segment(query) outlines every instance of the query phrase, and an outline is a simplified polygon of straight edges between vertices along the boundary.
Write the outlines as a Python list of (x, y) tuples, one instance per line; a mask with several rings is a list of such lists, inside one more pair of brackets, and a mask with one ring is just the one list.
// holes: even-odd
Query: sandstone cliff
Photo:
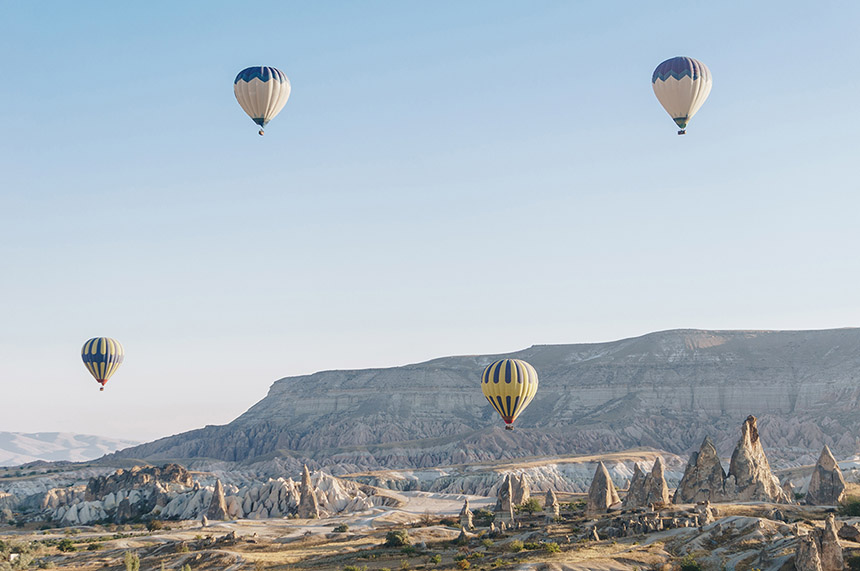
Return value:
[(541, 387), (534, 401), (518, 420), (516, 431), (504, 433), (494, 412), (476, 386), (482, 368), (499, 356), (450, 357), (391, 369), (324, 372), (276, 381), (266, 397), (229, 425), (208, 427), (120, 451), (115, 457), (157, 460), (203, 458), (248, 462), (281, 456), (295, 473), (303, 464), (351, 472), (382, 467), (415, 468), (527, 456), (596, 452), (646, 446), (687, 455), (710, 433), (720, 454), (728, 454), (736, 438), (736, 426), (750, 413), (756, 414), (771, 458), (811, 464), (825, 444), (839, 456), (852, 456), (860, 450), (860, 382), (860, 329), (819, 331), (667, 331), (605, 344), (537, 346), (507, 355), (528, 360), (539, 371)]

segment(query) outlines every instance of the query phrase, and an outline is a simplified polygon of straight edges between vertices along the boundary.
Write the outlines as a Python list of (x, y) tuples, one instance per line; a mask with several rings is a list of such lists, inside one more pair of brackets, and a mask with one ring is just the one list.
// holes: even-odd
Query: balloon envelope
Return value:
[(116, 371), (124, 359), (124, 349), (120, 343), (115, 339), (104, 337), (98, 337), (89, 340), (84, 344), (81, 353), (82, 359), (86, 367), (97, 382), (101, 384), (103, 389), (105, 384)]
[(678, 134), (682, 134), (688, 123), (706, 100), (711, 90), (712, 84), (712, 76), (707, 66), (697, 60), (687, 57), (675, 57), (662, 62), (655, 70), (652, 76), (652, 87), (658, 100), (681, 130)]
[(234, 93), (239, 104), (255, 123), (262, 128), (282, 110), (290, 96), (291, 88), (289, 80), (285, 74), (276, 68), (263, 66), (257, 66), (243, 69), (234, 80)]
[(491, 364), (484, 370), (481, 383), (483, 394), (503, 419), (508, 429), (512, 428), (513, 423), (519, 415), (533, 399), (538, 389), (538, 375), (534, 368), (527, 362), (517, 359), (502, 359)]

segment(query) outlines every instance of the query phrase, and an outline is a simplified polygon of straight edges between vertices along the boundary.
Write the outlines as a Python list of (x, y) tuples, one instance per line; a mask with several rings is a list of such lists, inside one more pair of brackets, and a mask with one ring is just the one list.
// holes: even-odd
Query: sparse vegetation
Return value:
[(508, 545), (508, 549), (512, 552), (516, 553), (522, 551), (524, 548), (524, 543), (519, 540), (512, 540)]
[(63, 538), (65, 539), (60, 540), (57, 546), (58, 550), (65, 553), (77, 551), (77, 548), (72, 540), (67, 538)]
[(679, 561), (679, 567), (680, 571), (704, 571), (704, 569), (700, 563), (691, 555), (687, 555)]
[(361, 567), (353, 565), (348, 565), (343, 567), (343, 571), (367, 571), (368, 568), (367, 565), (361, 566)]
[(851, 571), (860, 571), (860, 555), (856, 555), (847, 558), (846, 562), (848, 567)]
[(856, 517), (860, 516), (860, 496), (846, 496), (839, 508), (840, 515), (852, 517)]
[(533, 497), (515, 507), (518, 513), (525, 512), (529, 513), (530, 515), (541, 510), (541, 506), (539, 500)]
[(334, 534), (335, 533), (345, 533), (349, 531), (349, 526), (346, 524), (341, 524), (337, 526), (333, 529)]
[(139, 571), (140, 567), (140, 563), (139, 556), (135, 553), (126, 551), (124, 555), (124, 563), (126, 571)]
[(411, 544), (411, 538), (406, 530), (395, 530), (387, 532), (384, 546), (390, 547), (403, 547)]

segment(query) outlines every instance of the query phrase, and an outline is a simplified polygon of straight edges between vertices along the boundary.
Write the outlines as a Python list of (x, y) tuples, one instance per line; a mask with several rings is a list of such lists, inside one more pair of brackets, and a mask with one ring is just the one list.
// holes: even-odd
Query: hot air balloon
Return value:
[(708, 97), (712, 86), (712, 77), (708, 68), (702, 63), (697, 60), (687, 57), (674, 57), (663, 62), (656, 68), (652, 76), (652, 87), (660, 103), (679, 127), (678, 135), (685, 134), (686, 126)]
[(104, 385), (117, 370), (124, 359), (124, 348), (117, 340), (105, 337), (98, 337), (89, 340), (84, 344), (81, 353), (82, 359), (87, 369), (101, 386), (100, 391), (104, 391)]
[(483, 373), (481, 386), (484, 395), (504, 420), (506, 430), (512, 430), (514, 421), (533, 399), (538, 389), (538, 376), (534, 368), (527, 362), (517, 359), (503, 359), (493, 363), (486, 367)]
[(243, 69), (234, 80), (234, 93), (238, 102), (243, 109), (260, 128), (259, 134), (264, 136), (264, 126), (283, 109), (290, 95), (291, 89), (290, 81), (284, 73), (274, 67), (256, 66)]

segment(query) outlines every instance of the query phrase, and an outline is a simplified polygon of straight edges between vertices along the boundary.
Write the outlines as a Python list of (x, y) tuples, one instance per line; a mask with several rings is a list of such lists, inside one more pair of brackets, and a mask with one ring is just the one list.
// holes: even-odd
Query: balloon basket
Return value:
[(99, 391), (102, 392), (104, 391), (104, 387), (103, 386), (99, 388)]
[(683, 130), (679, 130), (677, 134), (680, 135), (684, 135), (686, 134), (686, 130), (682, 129)]
[(512, 424), (508, 424), (506, 425), (505, 426), (505, 430), (513, 430), (513, 428), (514, 428)]

